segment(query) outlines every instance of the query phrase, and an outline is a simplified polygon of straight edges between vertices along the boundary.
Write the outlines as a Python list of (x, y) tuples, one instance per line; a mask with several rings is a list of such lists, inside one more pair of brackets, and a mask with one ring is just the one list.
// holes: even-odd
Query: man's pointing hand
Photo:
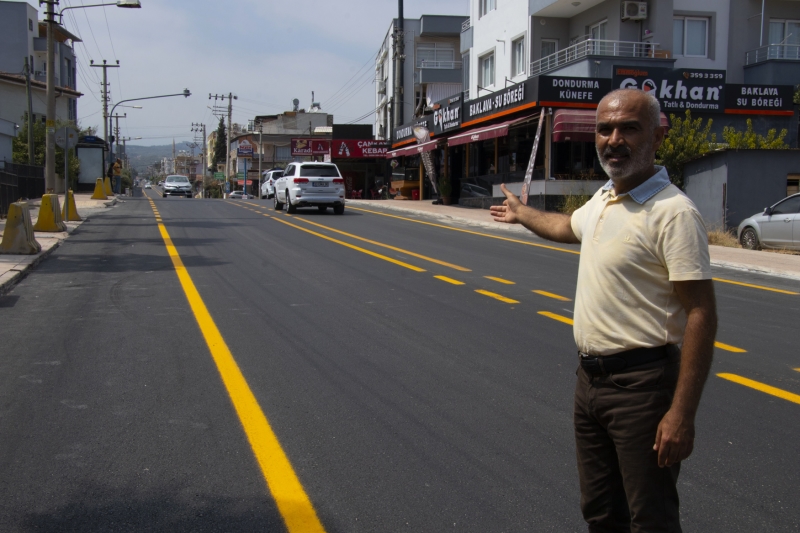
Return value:
[(523, 206), (518, 197), (509, 191), (505, 186), (505, 184), (501, 184), (501, 190), (507, 198), (502, 205), (491, 206), (490, 213), (495, 221), (513, 224), (519, 223), (519, 219), (516, 214), (518, 209)]

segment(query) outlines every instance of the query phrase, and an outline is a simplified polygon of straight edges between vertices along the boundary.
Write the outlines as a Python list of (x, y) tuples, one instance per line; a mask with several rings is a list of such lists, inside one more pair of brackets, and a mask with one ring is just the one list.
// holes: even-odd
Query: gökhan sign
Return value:
[(633, 88), (651, 92), (659, 101), (663, 112), (670, 112), (690, 110), (708, 113), (724, 113), (725, 97), (725, 70), (678, 69), (614, 66), (612, 84), (614, 88)]
[(463, 92), (435, 103), (434, 106), (433, 119), (434, 131), (436, 135), (449, 131), (459, 129), (461, 125), (462, 97)]

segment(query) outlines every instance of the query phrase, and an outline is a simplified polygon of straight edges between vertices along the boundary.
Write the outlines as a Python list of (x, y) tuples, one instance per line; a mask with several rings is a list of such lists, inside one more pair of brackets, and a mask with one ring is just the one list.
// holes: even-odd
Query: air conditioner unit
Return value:
[(647, 2), (635, 1), (623, 1), (621, 4), (621, 17), (622, 21), (639, 21), (647, 19)]

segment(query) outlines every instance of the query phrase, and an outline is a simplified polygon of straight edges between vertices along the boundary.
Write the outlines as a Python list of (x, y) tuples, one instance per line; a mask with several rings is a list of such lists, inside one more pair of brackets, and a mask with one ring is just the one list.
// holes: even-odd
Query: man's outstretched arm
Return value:
[(545, 212), (523, 205), (517, 196), (512, 193), (502, 184), (501, 189), (507, 198), (502, 205), (490, 207), (490, 212), (495, 221), (513, 224), (520, 224), (539, 236), (552, 241), (564, 243), (580, 243), (571, 228), (571, 217), (566, 214)]

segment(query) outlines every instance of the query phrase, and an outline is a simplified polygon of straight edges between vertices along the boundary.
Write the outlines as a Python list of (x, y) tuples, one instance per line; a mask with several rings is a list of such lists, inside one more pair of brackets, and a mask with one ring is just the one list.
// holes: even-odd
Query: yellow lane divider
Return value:
[(712, 278), (714, 281), (736, 285), (752, 288), (768, 291), (791, 295), (800, 295), (800, 293), (797, 292), (779, 289), (758, 285), (740, 282), (719, 278)]
[(433, 277), (440, 280), (441, 280), (454, 285), (464, 285), (465, 283), (442, 275), (437, 275)]
[(573, 325), (574, 321), (570, 318), (564, 316), (549, 312), (545, 311), (539, 311), (538, 314), (569, 325)]
[(727, 351), (735, 353), (746, 353), (747, 350), (726, 344), (716, 341), (715, 340), (714, 347)]
[(479, 289), (474, 292), (496, 299), (505, 303), (514, 304), (518, 304), (520, 302), (489, 291)]
[(304, 219), (300, 218), (303, 222), (322, 228), (329, 231), (344, 235), (351, 238), (389, 249), (427, 261), (460, 271), (465, 272), (471, 272), (470, 269), (456, 265), (443, 261), (419, 254), (400, 248), (368, 239), (355, 235)]
[(324, 529), (309, 498), (302, 486), (291, 464), (235, 360), (221, 333), (217, 327), (180, 257), (164, 225), (159, 222), (158, 227), (184, 292), (249, 441), (260, 468), (289, 532), (294, 533), (324, 533)]
[(789, 392), (766, 384), (733, 374), (727, 373), (718, 373), (717, 376), (730, 381), (788, 401), (798, 404), (800, 404), (800, 395)]
[(556, 294), (541, 290), (533, 290), (532, 292), (543, 296), (555, 299), (561, 301), (571, 301), (571, 299), (566, 297), (562, 296)]
[(579, 255), (578, 251), (520, 240), (497, 236), (453, 227), (439, 224), (416, 220), (405, 217), (378, 212), (361, 208), (349, 207), (349, 209), (366, 212), (382, 216), (404, 220), (417, 223), (464, 233), (475, 235), (511, 242), (552, 250)]
[(516, 283), (515, 282), (501, 278), (497, 277), (489, 276), (484, 276), (484, 278), (500, 283), (509, 285), (513, 285)]

